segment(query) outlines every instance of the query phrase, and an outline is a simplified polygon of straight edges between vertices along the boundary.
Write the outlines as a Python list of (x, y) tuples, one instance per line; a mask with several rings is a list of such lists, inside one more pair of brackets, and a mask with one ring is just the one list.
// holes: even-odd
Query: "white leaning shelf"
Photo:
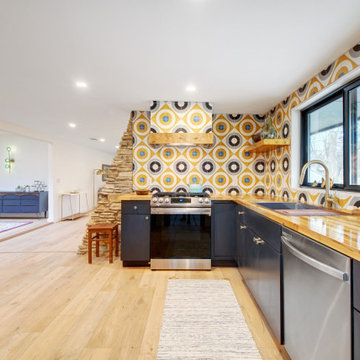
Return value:
[[(67, 193), (62, 193), (61, 196), (61, 221), (66, 220), (73, 220), (85, 215), (86, 215), (89, 210), (89, 206), (87, 194), (86, 192), (71, 192)], [(66, 216), (64, 216), (64, 199), (65, 199), (68, 198), (69, 202), (70, 214)], [(82, 195), (85, 199), (86, 205), (86, 211), (81, 212), (81, 199)], [(77, 210), (75, 206), (73, 206), (73, 199), (75, 198), (78, 197), (77, 203), (78, 205), (78, 211), (75, 210)]]

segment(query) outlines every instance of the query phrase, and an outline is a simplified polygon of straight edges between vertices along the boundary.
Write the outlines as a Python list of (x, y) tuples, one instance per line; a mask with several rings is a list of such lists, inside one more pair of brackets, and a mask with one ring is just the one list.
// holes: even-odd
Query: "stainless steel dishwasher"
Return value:
[(351, 360), (351, 307), (350, 272), (350, 258), (294, 231), (283, 228), (282, 236), (283, 254), (284, 300), (284, 315), (285, 347), (292, 360)]

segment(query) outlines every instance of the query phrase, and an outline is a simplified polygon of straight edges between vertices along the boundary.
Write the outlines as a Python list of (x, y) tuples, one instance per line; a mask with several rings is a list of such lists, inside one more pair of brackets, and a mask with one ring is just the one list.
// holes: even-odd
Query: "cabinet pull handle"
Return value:
[(242, 225), (241, 224), (240, 229), (246, 229), (248, 227), (244, 225)]
[(263, 240), (259, 237), (253, 237), (253, 241), (257, 244), (255, 245), (260, 245), (264, 244), (264, 240)]
[(246, 212), (243, 211), (238, 211), (238, 215), (242, 215)]
[(145, 220), (149, 220), (149, 216), (145, 216)]
[(134, 207), (133, 205), (133, 209), (136, 210), (139, 208), (135, 205)]

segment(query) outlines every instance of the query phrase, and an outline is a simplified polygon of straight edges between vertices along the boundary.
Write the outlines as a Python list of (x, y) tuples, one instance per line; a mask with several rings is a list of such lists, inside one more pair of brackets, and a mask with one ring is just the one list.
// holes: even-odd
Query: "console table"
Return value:
[[(59, 196), (61, 196), (61, 220), (73, 220), (85, 215), (86, 215), (89, 210), (89, 206), (87, 194), (86, 192), (72, 192), (68, 193), (63, 193)], [(67, 198), (69, 202), (69, 206), (70, 214), (66, 216), (64, 216), (64, 199), (65, 199)], [(85, 212), (81, 212), (81, 199), (82, 195), (85, 199), (86, 206), (86, 210)], [(73, 199), (76, 203), (77, 201), (77, 207), (75, 203), (73, 206)]]
[(15, 214), (34, 213), (40, 216), (43, 212), (45, 218), (48, 210), (48, 192), (43, 192), (0, 192), (0, 213), (7, 214), (11, 213)]

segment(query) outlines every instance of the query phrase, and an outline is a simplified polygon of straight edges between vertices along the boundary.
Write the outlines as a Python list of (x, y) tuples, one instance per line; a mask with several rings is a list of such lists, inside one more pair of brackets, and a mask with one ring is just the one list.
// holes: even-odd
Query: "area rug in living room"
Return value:
[(16, 221), (18, 222), (12, 221), (1, 221), (0, 224), (0, 233), (7, 231), (12, 230), (19, 227), (27, 225), (32, 223), (32, 221)]
[(206, 359), (211, 360), (229, 359), (246, 360), (261, 359), (260, 354), (248, 328), (230, 283), (228, 280), (187, 280), (177, 279), (168, 281), (168, 285), (158, 348), (157, 360), (169, 360), (178, 359), (185, 360)]

